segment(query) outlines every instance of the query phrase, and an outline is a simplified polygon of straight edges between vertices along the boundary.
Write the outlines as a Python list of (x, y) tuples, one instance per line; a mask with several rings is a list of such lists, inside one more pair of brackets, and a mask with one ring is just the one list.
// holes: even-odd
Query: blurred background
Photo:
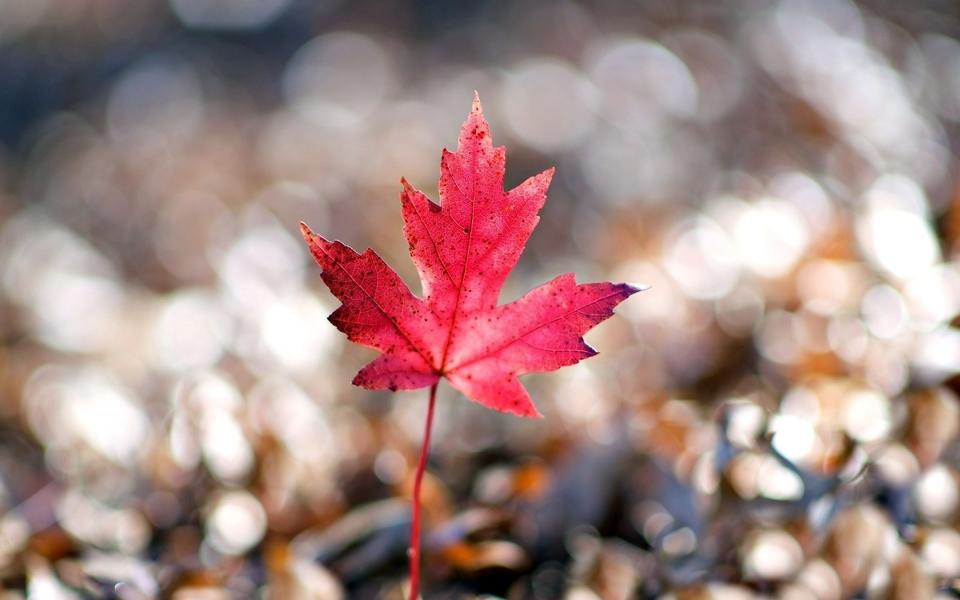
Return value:
[(558, 170), (542, 219), (503, 297), (504, 302), (564, 271), (583, 279), (651, 283), (588, 337), (601, 355), (560, 372), (524, 378), (545, 420), (528, 421), (484, 410), (442, 387), (425, 495), (426, 597), (535, 599), (948, 598), (960, 594), (960, 329), (960, 190), (957, 185), (960, 106), (960, 5), (952, 1), (743, 0), (611, 2), (347, 2), (340, 0), (0, 0), (0, 584), (5, 598), (403, 598), (410, 486), (426, 407), (426, 393), (371, 393), (348, 383), (373, 353), (347, 344), (325, 318), (335, 306), (296, 232), (300, 220), (357, 248), (373, 247), (418, 290), (401, 229), (398, 196), (401, 175), (435, 198), (441, 147), (452, 147), (477, 89), (497, 143), (508, 146), (508, 185), (554, 165)]

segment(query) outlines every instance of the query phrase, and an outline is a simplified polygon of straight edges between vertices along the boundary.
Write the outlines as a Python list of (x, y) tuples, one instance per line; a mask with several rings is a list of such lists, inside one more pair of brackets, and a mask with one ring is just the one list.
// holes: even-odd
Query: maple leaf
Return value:
[(322, 269), (322, 279), (342, 304), (328, 319), (352, 341), (374, 348), (383, 353), (358, 372), (352, 383), (370, 389), (408, 390), (435, 385), (441, 377), (470, 399), (490, 408), (527, 417), (541, 417), (517, 375), (554, 370), (597, 354), (581, 337), (591, 328), (611, 316), (616, 305), (642, 288), (622, 283), (577, 284), (573, 274), (562, 275), (509, 304), (498, 306), (498, 298), (505, 280), (515, 266), (537, 222), (554, 172), (552, 168), (532, 177), (511, 190), (504, 192), (505, 148), (494, 146), (477, 96), (471, 111), (461, 129), (457, 152), (442, 151), (439, 206), (402, 179), (402, 212), (410, 253), (420, 276), (424, 298), (416, 297), (396, 273), (371, 249), (360, 254), (338, 241), (327, 241), (301, 222), (301, 230), (311, 252)]

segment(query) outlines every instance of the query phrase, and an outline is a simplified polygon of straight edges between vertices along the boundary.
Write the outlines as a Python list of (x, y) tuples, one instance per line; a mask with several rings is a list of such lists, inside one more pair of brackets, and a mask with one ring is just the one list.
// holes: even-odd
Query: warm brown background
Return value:
[(956, 182), (960, 105), (960, 9), (955, 2), (734, 1), (674, 2), (375, 2), (284, 0), (0, 0), (0, 585), (15, 598), (401, 598), (407, 513), (405, 499), (421, 433), (426, 393), (374, 394), (348, 385), (371, 352), (348, 346), (324, 318), (334, 306), (297, 237), (298, 220), (360, 248), (372, 245), (417, 289), (399, 223), (400, 176), (434, 195), (441, 147), (451, 145), (478, 89), (496, 141), (508, 146), (508, 183), (556, 164), (558, 171), (542, 220), (505, 294), (507, 300), (559, 273), (653, 284), (589, 336), (600, 356), (557, 373), (526, 378), (545, 420), (526, 421), (483, 410), (443, 388), (427, 487), (427, 598), (457, 598), (488, 594), (514, 599), (745, 598), (764, 593), (792, 599), (862, 597), (945, 598), (960, 578), (960, 404), (960, 330), (960, 198)]

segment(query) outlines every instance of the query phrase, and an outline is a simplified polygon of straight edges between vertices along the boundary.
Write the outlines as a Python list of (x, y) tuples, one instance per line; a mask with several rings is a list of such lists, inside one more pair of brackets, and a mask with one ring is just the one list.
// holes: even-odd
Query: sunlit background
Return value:
[(642, 598), (947, 598), (960, 592), (960, 190), (957, 185), (960, 114), (960, 5), (950, 1), (849, 3), (841, 0), (592, 2), (362, 3), (336, 0), (0, 0), (0, 586), (15, 599), (403, 598), (409, 488), (426, 410), (426, 393), (371, 393), (348, 383), (372, 352), (348, 345), (324, 317), (336, 307), (296, 233), (299, 220), (358, 248), (373, 247), (418, 290), (401, 229), (398, 195), (401, 175), (435, 198), (441, 147), (450, 147), (478, 89), (497, 143), (507, 145), (509, 185), (555, 164), (558, 171), (539, 227), (504, 292), (507, 301), (561, 272), (575, 270), (581, 279), (651, 283), (588, 337), (601, 355), (560, 372), (524, 378), (545, 420), (529, 421), (484, 410), (442, 387), (426, 490), (426, 597), (595, 600)]

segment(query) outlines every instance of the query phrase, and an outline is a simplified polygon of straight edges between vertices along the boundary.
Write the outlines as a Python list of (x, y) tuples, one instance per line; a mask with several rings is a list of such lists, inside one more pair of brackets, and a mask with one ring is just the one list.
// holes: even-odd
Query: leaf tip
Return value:
[(471, 112), (478, 115), (482, 115), (482, 107), (478, 91), (474, 89), (474, 96), (472, 104)]
[(314, 235), (312, 231), (309, 227), (305, 222), (301, 221), (299, 224), (300, 231), (305, 240), (309, 242)]
[(526, 408), (525, 412), (521, 413), (516, 413), (520, 416), (529, 418), (534, 419), (543, 419), (544, 415), (540, 412), (534, 403), (530, 401), (525, 408)]
[(352, 385), (366, 389), (375, 389), (370, 383), (362, 370), (356, 374), (351, 381)]
[(521, 407), (515, 407), (501, 408), (495, 409), (501, 412), (517, 416), (522, 418), (539, 419), (543, 419), (544, 415), (540, 412), (532, 402), (528, 402), (527, 404)]
[(632, 283), (625, 283), (623, 284), (632, 296), (632, 294), (648, 290), (652, 287), (646, 284)]

